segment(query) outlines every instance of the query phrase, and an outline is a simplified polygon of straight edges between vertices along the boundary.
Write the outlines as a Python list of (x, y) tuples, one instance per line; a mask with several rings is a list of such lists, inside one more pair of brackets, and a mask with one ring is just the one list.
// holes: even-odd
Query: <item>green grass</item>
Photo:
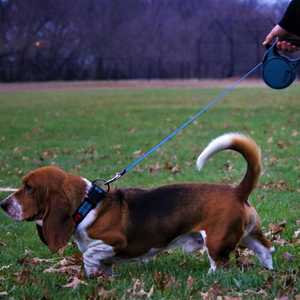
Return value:
[[(61, 287), (70, 282), (70, 274), (42, 273), (61, 260), (58, 254), (53, 255), (39, 240), (34, 224), (13, 222), (1, 211), (0, 251), (1, 259), (0, 267), (12, 265), (8, 268), (0, 270), (0, 292), (7, 292), (9, 297), (16, 299), (42, 299), (44, 289), (46, 299), (96, 299), (99, 283), (103, 284), (105, 291), (113, 290), (112, 298), (121, 299), (137, 280), (145, 283), (144, 289), (147, 293), (154, 286), (151, 299), (201, 299), (201, 293), (209, 292), (215, 282), (222, 279), (216, 295), (225, 296), (237, 296), (262, 299), (264, 295), (247, 294), (246, 290), (258, 291), (262, 288), (270, 300), (283, 295), (293, 297), (300, 292), (299, 280), (289, 281), (297, 275), (300, 261), (298, 239), (293, 237), (300, 226), (296, 222), (299, 217), (300, 143), (300, 105), (299, 101), (300, 85), (294, 84), (286, 90), (277, 91), (266, 88), (235, 88), (165, 144), (116, 182), (112, 186), (148, 188), (174, 182), (211, 182), (236, 184), (242, 177), (246, 168), (244, 160), (230, 152), (219, 153), (205, 165), (200, 173), (195, 170), (195, 163), (198, 156), (210, 140), (226, 132), (240, 132), (250, 135), (261, 147), (264, 172), (260, 179), (260, 186), (251, 196), (250, 200), (256, 207), (262, 220), (264, 232), (268, 232), (270, 223), (277, 225), (286, 219), (286, 227), (280, 235), (284, 245), (275, 243), (274, 264), (275, 272), (267, 271), (260, 267), (256, 258), (251, 256), (255, 263), (240, 268), (232, 257), (232, 268), (227, 271), (221, 269), (208, 276), (209, 262), (205, 254), (196, 253), (187, 257), (179, 250), (152, 258), (147, 264), (134, 263), (116, 266), (115, 270), (118, 275), (112, 280), (84, 279), (88, 285), (80, 285), (75, 289)], [(118, 172), (132, 164), (139, 156), (135, 151), (147, 152), (196, 114), (225, 90), (217, 89), (166, 89), (87, 91), (68, 91), (0, 93), (1, 128), (0, 135), (0, 186), (17, 188), (20, 184), (22, 177), (30, 171), (41, 166), (56, 165), (68, 172), (81, 175), (90, 180), (99, 177), (108, 180)], [(54, 259), (54, 263), (32, 265), (31, 259), (35, 258)], [(163, 290), (154, 278), (154, 274), (162, 273), (166, 286)], [(68, 256), (79, 251), (71, 242), (63, 255)], [(131, 291), (127, 294), (126, 299), (140, 299), (147, 298)], [(189, 275), (197, 280), (188, 290), (187, 283)], [(282, 257), (286, 253), (293, 254), (293, 261), (289, 262)], [(169, 167), (178, 166), (181, 172), (172, 173)], [(223, 166), (228, 163), (234, 167), (229, 171)], [(0, 201), (9, 194), (1, 192)], [(290, 289), (292, 281), (294, 289)]]

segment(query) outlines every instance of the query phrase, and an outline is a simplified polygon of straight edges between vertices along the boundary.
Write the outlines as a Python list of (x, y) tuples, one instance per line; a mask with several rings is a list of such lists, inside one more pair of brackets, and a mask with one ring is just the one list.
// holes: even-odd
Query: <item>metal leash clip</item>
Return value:
[(109, 188), (109, 184), (121, 178), (121, 176), (123, 176), (127, 171), (128, 170), (124, 169), (121, 171), (112, 178), (104, 183), (106, 184), (104, 185), (108, 185)]

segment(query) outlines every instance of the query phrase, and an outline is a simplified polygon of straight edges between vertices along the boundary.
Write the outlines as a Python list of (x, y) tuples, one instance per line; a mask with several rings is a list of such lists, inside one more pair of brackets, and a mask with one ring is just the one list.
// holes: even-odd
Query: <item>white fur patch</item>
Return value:
[(201, 230), (200, 232), (203, 238), (205, 243), (206, 243), (207, 234), (206, 233), (204, 230)]
[(227, 133), (218, 137), (210, 142), (209, 144), (203, 151), (200, 155), (197, 160), (196, 166), (199, 172), (203, 166), (208, 159), (215, 154), (220, 151), (228, 149), (232, 142), (233, 138), (237, 138), (244, 137), (245, 136), (239, 133)]
[(22, 215), (22, 211), (21, 207), (13, 195), (13, 194), (9, 196), (3, 201), (7, 201), (8, 205), (8, 209), (7, 209), (6, 213), (8, 217), (15, 221), (22, 221), (23, 219)]
[[(83, 255), (84, 261), (84, 265), (88, 276), (95, 274), (100, 270), (105, 271), (106, 274), (112, 275), (112, 263), (109, 262), (106, 264), (107, 259), (111, 258), (115, 255), (113, 247), (104, 243), (100, 240), (90, 240), (90, 242), (87, 246), (87, 250), (85, 251)], [(105, 268), (105, 270), (102, 269)]]
[(43, 223), (43, 221), (41, 220), (37, 220), (33, 222), (37, 223), (36, 224), (42, 227)]
[[(211, 265), (209, 270), (208, 273), (209, 274), (213, 273), (217, 268), (215, 263), (213, 259), (210, 257), (208, 249), (206, 249), (206, 252), (209, 259)], [(202, 231), (199, 232), (202, 234), (202, 235), (205, 242), (206, 243), (207, 234), (206, 233), (203, 229)]]
[(217, 268), (215, 263), (214, 261), (210, 256), (208, 250), (207, 253), (208, 257), (210, 261), (210, 265), (211, 264), (209, 271), (208, 272), (208, 274), (210, 274), (216, 271)]

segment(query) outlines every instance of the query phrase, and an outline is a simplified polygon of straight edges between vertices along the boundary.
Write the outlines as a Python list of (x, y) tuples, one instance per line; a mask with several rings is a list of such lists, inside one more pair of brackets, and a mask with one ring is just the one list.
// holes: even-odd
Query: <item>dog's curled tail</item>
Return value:
[(238, 190), (245, 196), (245, 201), (247, 199), (255, 187), (258, 181), (259, 177), (261, 173), (261, 153), (260, 149), (256, 144), (251, 138), (240, 133), (229, 133), (222, 135), (211, 141), (198, 158), (196, 165), (199, 171), (207, 160), (212, 156), (218, 152), (229, 149), (239, 152), (245, 159), (247, 163), (247, 170), (243, 180), (241, 182), (236, 188)]

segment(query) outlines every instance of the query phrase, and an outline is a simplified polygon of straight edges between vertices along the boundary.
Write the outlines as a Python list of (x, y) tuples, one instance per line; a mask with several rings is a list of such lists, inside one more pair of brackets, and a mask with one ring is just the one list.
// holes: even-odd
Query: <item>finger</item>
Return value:
[(282, 44), (282, 51), (287, 52), (291, 52), (292, 54), (294, 49), (293, 46), (290, 42), (283, 41)]
[(277, 41), (276, 46), (278, 50), (282, 50), (283, 52), (283, 46), (281, 41)]
[(289, 47), (287, 42), (286, 41), (282, 41), (280, 47), (281, 47), (281, 51), (286, 52), (290, 51), (289, 50)]
[(294, 53), (294, 52), (298, 52), (300, 48), (300, 47), (298, 47), (294, 45), (291, 44), (290, 49), (289, 47), (289, 52)]
[(286, 47), (287, 51), (293, 53), (294, 51), (294, 47), (291, 43), (287, 43)]
[(284, 41), (280, 41), (278, 42), (277, 42), (276, 46), (278, 50), (285, 52), (293, 53), (299, 51), (299, 47), (296, 46), (288, 42)]

